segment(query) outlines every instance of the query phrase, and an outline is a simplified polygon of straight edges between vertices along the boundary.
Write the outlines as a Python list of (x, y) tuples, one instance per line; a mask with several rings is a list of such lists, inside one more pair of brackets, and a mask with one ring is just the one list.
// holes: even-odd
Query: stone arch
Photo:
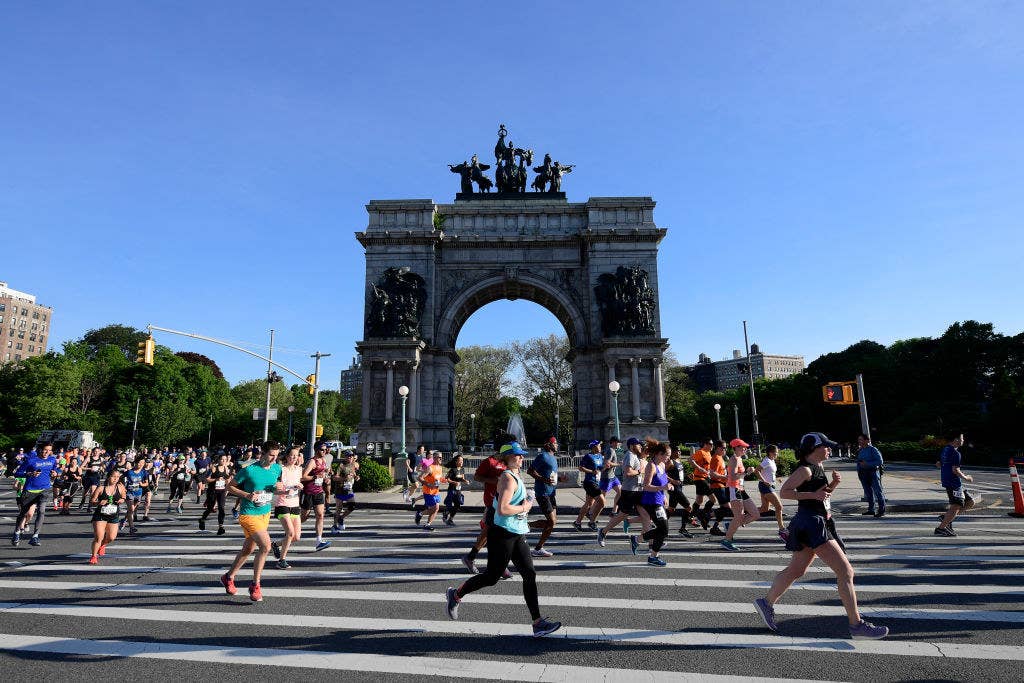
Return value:
[(503, 276), (493, 276), (474, 283), (455, 296), (441, 313), (436, 332), (436, 345), (442, 349), (454, 349), (461, 328), (472, 314), (489, 303), (503, 299), (515, 300), (522, 299), (538, 304), (552, 313), (565, 329), (571, 348), (576, 349), (587, 344), (588, 336), (586, 321), (578, 307), (564, 290), (541, 278), (528, 274), (519, 274), (514, 278)]

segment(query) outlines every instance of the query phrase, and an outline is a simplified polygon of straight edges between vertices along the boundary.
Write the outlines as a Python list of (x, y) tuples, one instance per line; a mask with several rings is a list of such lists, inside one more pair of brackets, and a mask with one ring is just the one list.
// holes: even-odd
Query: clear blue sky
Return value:
[[(662, 329), (683, 362), (703, 351), (718, 359), (742, 344), (742, 318), (764, 350), (815, 357), (868, 337), (880, 341), (940, 334), (954, 319), (977, 318), (1010, 335), (1024, 328), (1020, 280), (1024, 87), (1024, 5), (1011, 2), (534, 3), (64, 2), (6, 4), (0, 18), (0, 278), (55, 308), (51, 348), (105, 323), (155, 324), (257, 343), (276, 327), (283, 360), (308, 372), (311, 350), (330, 351), (325, 378), (348, 364), (361, 331), (364, 266), (354, 232), (365, 228), (367, 200), (389, 198), (452, 200), (458, 182), (445, 165), (492, 149), (498, 123), (507, 124), (515, 141), (579, 165), (564, 185), (573, 202), (593, 196), (652, 195), (658, 224), (669, 229), (660, 257)], [(551, 333), (558, 323), (538, 305), (493, 303), (472, 317), (459, 345)], [(233, 382), (261, 375), (259, 362), (220, 348), (163, 335), (158, 342), (213, 356)]]

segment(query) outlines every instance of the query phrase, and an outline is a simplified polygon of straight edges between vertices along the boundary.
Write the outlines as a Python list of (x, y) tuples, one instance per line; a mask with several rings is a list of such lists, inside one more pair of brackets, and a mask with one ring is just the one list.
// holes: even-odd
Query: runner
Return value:
[(710, 486), (710, 476), (711, 452), (715, 443), (712, 439), (708, 438), (703, 440), (700, 448), (691, 455), (691, 462), (693, 469), (693, 477), (696, 495), (693, 505), (698, 520), (705, 532), (709, 527), (711, 512), (716, 502)]
[[(648, 565), (664, 567), (668, 564), (659, 557), (659, 553), (669, 532), (667, 514), (665, 510), (666, 492), (671, 491), (672, 487), (665, 472), (669, 454), (668, 445), (648, 438), (647, 447), (649, 458), (643, 474), (643, 484), (640, 504), (647, 517), (644, 521), (644, 530), (641, 538), (649, 543)], [(635, 534), (630, 539), (631, 547), (635, 556), (640, 541)]]
[(183, 503), (187, 492), (191, 486), (192, 479), (194, 472), (194, 466), (190, 466), (187, 461), (185, 455), (180, 455), (175, 462), (170, 468), (168, 472), (170, 479), (170, 489), (168, 501), (167, 513), (172, 513), (172, 507), (176, 507), (176, 512), (179, 514), (183, 512)]
[(734, 451), (727, 466), (728, 499), (732, 515), (726, 535), (721, 544), (724, 549), (731, 551), (741, 550), (733, 541), (738, 530), (745, 525), (758, 520), (760, 516), (758, 509), (744, 489), (744, 480), (746, 470), (743, 459), (750, 445), (738, 437), (729, 442)]
[(864, 621), (859, 613), (854, 585), (854, 571), (845, 553), (845, 547), (835, 528), (830, 509), (830, 496), (841, 481), (840, 473), (833, 471), (830, 484), (822, 465), (837, 445), (821, 433), (813, 432), (802, 437), (798, 451), (798, 466), (782, 486), (781, 498), (798, 501), (798, 509), (789, 526), (790, 537), (786, 547), (793, 552), (789, 565), (776, 576), (766, 597), (755, 600), (754, 606), (770, 630), (778, 632), (773, 606), (796, 580), (803, 576), (816, 557), (820, 557), (835, 574), (840, 598), (847, 614), (851, 639), (880, 639), (888, 635), (889, 628)]
[(74, 498), (81, 486), (82, 474), (81, 463), (77, 457), (73, 457), (64, 470), (62, 476), (63, 482), (61, 488), (61, 498), (59, 508), (59, 514), (63, 516), (70, 515), (70, 508)]
[(600, 484), (600, 488), (606, 499), (609, 492), (614, 490), (615, 494), (612, 505), (612, 514), (617, 513), (622, 491), (621, 482), (618, 476), (619, 465), (618, 458), (618, 452), (620, 444), (620, 440), (616, 435), (609, 438), (609, 447), (605, 456), (605, 462), (601, 473)]
[[(715, 510), (715, 525), (709, 530), (709, 535), (725, 536), (726, 532), (721, 530), (720, 523), (731, 511), (729, 504), (729, 493), (726, 487), (728, 479), (724, 457), (726, 450), (726, 443), (721, 440), (716, 440), (713, 445), (710, 463), (708, 467), (710, 487), (714, 502), (717, 502), (718, 506)], [(710, 501), (705, 508), (706, 512), (712, 503)]]
[(118, 513), (121, 505), (126, 499), (126, 490), (121, 481), (121, 472), (114, 468), (107, 476), (105, 484), (96, 488), (92, 495), (90, 507), (96, 506), (92, 519), (94, 537), (91, 548), (91, 554), (88, 564), (97, 564), (99, 556), (105, 555), (105, 548), (116, 539), (118, 532)]
[(28, 544), (34, 546), (41, 545), (39, 535), (42, 528), (49, 496), (53, 487), (52, 474), (57, 464), (56, 459), (53, 455), (53, 445), (48, 443), (42, 447), (42, 453), (37, 455), (31, 454), (22, 461), (15, 473), (15, 477), (25, 477), (25, 483), (19, 501), (19, 512), (15, 524), (15, 530), (12, 537), (12, 545), (16, 546), (20, 543), (21, 535), (34, 514), (33, 534)]
[(558, 446), (556, 438), (552, 435), (544, 445), (527, 470), (527, 474), (534, 479), (534, 491), (537, 505), (544, 517), (529, 523), (531, 529), (540, 531), (540, 537), (530, 554), (534, 557), (550, 557), (554, 554), (544, 547), (557, 524), (557, 507), (556, 494), (558, 478), (558, 469), (557, 456)]
[(533, 495), (528, 493), (519, 472), (526, 452), (516, 442), (501, 447), (500, 454), (507, 469), (499, 477), (494, 498), (491, 504), (493, 523), (487, 528), (487, 542), (488, 554), (486, 571), (481, 574), (476, 574), (462, 584), (459, 588), (449, 587), (446, 594), (447, 612), (450, 619), (458, 619), (458, 605), (466, 595), (486, 587), (493, 586), (502, 576), (511, 560), (522, 578), (524, 598), (533, 620), (533, 633), (536, 638), (555, 632), (562, 624), (541, 617), (539, 607), (535, 569), (525, 536), (528, 530), (527, 516), (533, 504)]
[(144, 491), (142, 522), (150, 522), (149, 513), (153, 497), (158, 488), (159, 479), (159, 475), (152, 460), (146, 458), (146, 463), (145, 470), (147, 474), (147, 484)]
[[(693, 534), (686, 529), (686, 525), (691, 518), (692, 509), (689, 501), (683, 490), (685, 471), (682, 465), (681, 454), (678, 446), (671, 446), (669, 460), (666, 465), (666, 474), (672, 487), (668, 494), (667, 503), (667, 511), (670, 517), (677, 514), (681, 516), (679, 534), (687, 538), (693, 539)], [(676, 506), (680, 507), (681, 513), (676, 513)]]
[(461, 488), (466, 482), (464, 467), (464, 457), (460, 454), (454, 454), (453, 458), (446, 464), (447, 472), (448, 490), (444, 502), (445, 509), (442, 515), (444, 523), (448, 526), (455, 526), (454, 518), (464, 503), (464, 495)]
[(299, 493), (302, 489), (301, 479), (303, 474), (302, 456), (298, 447), (289, 448), (282, 465), (280, 483), (274, 501), (274, 516), (281, 522), (284, 532), (281, 543), (271, 542), (271, 548), (277, 561), (277, 568), (284, 570), (291, 567), (286, 558), (291, 544), (301, 539), (301, 509), (299, 505)]
[(207, 485), (208, 474), (212, 463), (207, 451), (204, 447), (200, 449), (199, 456), (195, 461), (195, 476), (196, 504), (200, 503), (202, 496)]
[(420, 466), (420, 461), (424, 458), (429, 458), (425, 444), (420, 444), (417, 448), (416, 453), (407, 460), (407, 486), (403, 493), (403, 498), (414, 510), (416, 504), (417, 492), (419, 485), (418, 481)]
[(206, 520), (216, 506), (217, 510), (218, 527), (217, 535), (225, 535), (224, 523), (226, 506), (227, 484), (232, 474), (232, 467), (230, 463), (230, 456), (222, 450), (218, 456), (218, 462), (209, 470), (206, 482), (208, 486), (205, 504), (205, 509), (198, 522), (200, 531), (204, 531), (206, 527)]
[(422, 487), (422, 494), (424, 502), (422, 510), (418, 509), (415, 514), (415, 524), (419, 527), (423, 515), (427, 515), (427, 521), (422, 526), (423, 530), (429, 532), (435, 531), (432, 524), (440, 505), (440, 485), (447, 481), (443, 476), (443, 472), (439, 463), (441, 455), (439, 451), (431, 451), (429, 459), (423, 458), (418, 480)]
[(325, 457), (328, 447), (325, 443), (321, 443), (312, 457), (306, 464), (302, 474), (301, 481), (304, 486), (301, 501), (301, 522), (304, 524), (312, 510), (315, 516), (315, 522), (316, 542), (315, 551), (319, 552), (329, 547), (331, 542), (323, 539), (326, 496), (323, 485), (328, 473)]
[(949, 443), (940, 454), (941, 484), (946, 490), (949, 503), (946, 513), (941, 517), (939, 526), (934, 530), (934, 535), (953, 537), (957, 536), (957, 532), (953, 529), (952, 524), (955, 519), (963, 510), (970, 509), (974, 506), (974, 500), (963, 486), (963, 481), (973, 482), (973, 477), (962, 472), (960, 467), (962, 460), (960, 449), (964, 442), (963, 434), (954, 434), (949, 438)]
[[(493, 522), (494, 511), (492, 506), (496, 493), (498, 480), (507, 467), (499, 454), (492, 454), (483, 460), (474, 472), (474, 479), (484, 485), (483, 496), (484, 513), (479, 523), (481, 530), (471, 550), (461, 558), (461, 562), (471, 574), (476, 574), (475, 558), (487, 543), (487, 530)], [(512, 578), (507, 566), (501, 578), (506, 579)], [(501, 448), (505, 448), (504, 444)]]
[(355, 510), (355, 499), (354, 488), (355, 482), (359, 480), (358, 471), (360, 466), (356, 460), (353, 451), (349, 450), (340, 452), (339, 458), (335, 463), (335, 473), (333, 477), (333, 482), (336, 487), (334, 517), (334, 524), (331, 530), (332, 535), (345, 530), (345, 519)]
[(778, 446), (773, 444), (767, 447), (765, 456), (757, 469), (759, 479), (758, 486), (761, 499), (759, 512), (762, 516), (768, 513), (770, 505), (774, 510), (774, 514), (778, 527), (778, 535), (784, 542), (788, 540), (788, 531), (784, 528), (783, 517), (783, 506), (775, 490), (777, 475), (777, 466), (776, 461), (778, 454)]
[(145, 460), (140, 457), (133, 463), (133, 467), (123, 475), (122, 480), (126, 493), (127, 507), (124, 519), (120, 523), (117, 530), (122, 531), (126, 523), (129, 527), (129, 533), (133, 536), (136, 532), (136, 515), (138, 507), (144, 496), (144, 489), (148, 487), (148, 474), (145, 470)]
[(89, 502), (88, 512), (92, 511), (91, 505), (92, 495), (96, 488), (100, 487), (103, 477), (103, 459), (100, 453), (101, 449), (97, 447), (92, 449), (83, 466), (82, 497), (78, 509), (80, 510)]
[(605, 459), (601, 452), (601, 440), (591, 440), (588, 445), (592, 452), (582, 456), (578, 469), (584, 473), (583, 486), (586, 496), (585, 500), (579, 511), (577, 519), (571, 524), (576, 531), (582, 532), (582, 520), (589, 514), (588, 528), (594, 531), (598, 529), (596, 522), (597, 517), (603, 510), (606, 503), (605, 498), (600, 486), (599, 479), (604, 467)]
[(622, 493), (619, 505), (619, 511), (611, 517), (604, 527), (598, 531), (598, 544), (602, 547), (606, 547), (606, 537), (621, 521), (625, 533), (629, 533), (630, 523), (637, 524), (643, 524), (643, 518), (639, 516), (639, 507), (641, 503), (644, 470), (647, 464), (648, 453), (639, 439), (631, 436), (627, 441), (627, 449), (622, 466)]
[(256, 550), (253, 562), (253, 581), (248, 590), (250, 599), (255, 602), (263, 601), (260, 583), (263, 567), (270, 548), (270, 538), (267, 532), (274, 493), (285, 487), (279, 483), (283, 469), (276, 461), (281, 449), (278, 443), (269, 441), (264, 443), (260, 460), (239, 471), (227, 484), (227, 489), (231, 495), (236, 496), (241, 500), (241, 513), (238, 520), (246, 536), (242, 547), (228, 571), (219, 578), (228, 595), (235, 595), (237, 591), (234, 581), (236, 575), (251, 554)]

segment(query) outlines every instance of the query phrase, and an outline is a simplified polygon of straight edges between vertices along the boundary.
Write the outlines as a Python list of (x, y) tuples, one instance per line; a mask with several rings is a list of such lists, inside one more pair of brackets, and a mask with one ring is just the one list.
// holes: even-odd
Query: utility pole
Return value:
[(263, 429), (263, 441), (266, 442), (269, 436), (269, 416), (271, 397), (271, 390), (273, 371), (273, 365), (272, 360), (273, 354), (274, 330), (270, 329), (270, 344), (268, 358), (267, 383)]
[(134, 451), (136, 438), (137, 434), (137, 429), (139, 410), (140, 405), (141, 397), (137, 397), (135, 413), (133, 425), (131, 444), (130, 449)]
[(735, 404), (733, 404), (734, 411), (735, 433), (735, 438), (739, 438), (740, 431), (739, 427), (738, 410), (738, 406)]
[(870, 440), (871, 437), (866, 402), (863, 379), (862, 374), (858, 373), (856, 376), (856, 380), (858, 391), (859, 408), (861, 421), (861, 428), (863, 433), (867, 435)]
[(319, 387), (320, 382), (319, 377), (320, 358), (328, 357), (332, 354), (323, 354), (318, 351), (310, 356), (315, 359), (315, 365), (314, 374), (315, 380), (310, 429), (309, 450), (309, 457), (313, 458), (313, 447), (316, 437), (316, 430), (318, 409)]
[(743, 324), (745, 346), (747, 358), (748, 373), (750, 398), (752, 414), (753, 430), (753, 436), (754, 446), (760, 454), (760, 438), (755, 395), (754, 384), (754, 374), (753, 370), (747, 331), (747, 323), (744, 319)]

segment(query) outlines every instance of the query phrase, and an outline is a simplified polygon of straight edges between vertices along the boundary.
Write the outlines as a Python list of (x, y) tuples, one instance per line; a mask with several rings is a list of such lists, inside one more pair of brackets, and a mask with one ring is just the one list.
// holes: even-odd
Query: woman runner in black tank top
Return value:
[(99, 556), (105, 555), (105, 548), (116, 539), (118, 531), (118, 516), (121, 505), (125, 502), (127, 495), (125, 487), (121, 482), (121, 472), (115, 469), (109, 473), (105, 485), (98, 487), (92, 495), (90, 502), (96, 506), (96, 510), (92, 518), (94, 533), (89, 564), (97, 564)]
[(790, 523), (787, 548), (793, 551), (789, 566), (777, 575), (766, 597), (755, 600), (754, 606), (770, 630), (777, 631), (773, 606), (796, 580), (802, 577), (816, 557), (820, 557), (836, 575), (840, 598), (847, 614), (851, 639), (880, 639), (888, 635), (888, 628), (871, 624), (863, 620), (859, 613), (853, 579), (854, 572), (835, 533), (831, 518), (830, 496), (841, 480), (841, 476), (833, 471), (830, 482), (821, 464), (829, 457), (831, 449), (836, 446), (824, 434), (813, 432), (802, 437), (798, 451), (799, 465), (781, 488), (781, 498), (798, 501), (798, 511)]

